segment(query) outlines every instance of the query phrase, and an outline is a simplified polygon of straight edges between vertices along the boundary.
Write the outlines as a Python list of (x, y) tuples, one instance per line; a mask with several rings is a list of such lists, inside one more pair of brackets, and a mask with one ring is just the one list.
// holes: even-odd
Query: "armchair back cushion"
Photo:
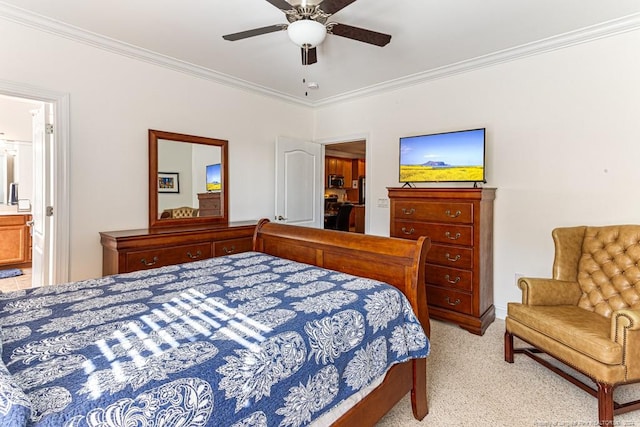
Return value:
[(554, 230), (553, 236), (556, 247), (556, 258), (554, 262), (554, 278), (562, 280), (577, 280), (582, 292), (578, 305), (582, 309), (594, 312), (609, 319), (614, 311), (627, 308), (636, 309), (640, 308), (640, 269), (638, 265), (640, 261), (640, 226), (634, 225), (614, 225), (616, 226), (562, 228)]

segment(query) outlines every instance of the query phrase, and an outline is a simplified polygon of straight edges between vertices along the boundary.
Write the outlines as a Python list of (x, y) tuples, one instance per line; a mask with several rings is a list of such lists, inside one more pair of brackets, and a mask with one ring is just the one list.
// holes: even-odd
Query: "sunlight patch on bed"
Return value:
[[(175, 350), (185, 343), (198, 341), (200, 337), (213, 338), (214, 333), (219, 338), (223, 336), (236, 342), (253, 352), (261, 352), (260, 343), (267, 339), (263, 334), (271, 332), (272, 328), (255, 320), (243, 313), (194, 289), (188, 289), (162, 305), (162, 309), (154, 309), (149, 313), (140, 316), (140, 320), (149, 328), (147, 333), (137, 322), (129, 322), (125, 329), (117, 330), (112, 333), (112, 343), (107, 339), (102, 339), (95, 342), (101, 353), (110, 364), (113, 378), (116, 382), (128, 383), (129, 379), (124, 365), (133, 363), (137, 369), (144, 369), (148, 365), (156, 369), (153, 359), (168, 351)], [(98, 369), (92, 361), (87, 361), (83, 366), (88, 377), (86, 386), (94, 400), (102, 395), (100, 380), (96, 375)]]

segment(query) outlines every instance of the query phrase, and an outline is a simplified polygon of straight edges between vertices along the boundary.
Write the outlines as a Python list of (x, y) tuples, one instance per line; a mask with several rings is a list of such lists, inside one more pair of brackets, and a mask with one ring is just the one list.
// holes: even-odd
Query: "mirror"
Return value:
[(224, 140), (153, 130), (149, 129), (149, 228), (195, 225), (207, 225), (228, 223), (228, 172), (227, 165), (228, 141)]

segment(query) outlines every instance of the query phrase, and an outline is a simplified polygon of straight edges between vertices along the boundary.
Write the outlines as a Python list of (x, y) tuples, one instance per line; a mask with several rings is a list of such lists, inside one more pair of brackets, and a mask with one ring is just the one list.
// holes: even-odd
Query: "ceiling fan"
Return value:
[(353, 26), (327, 21), (329, 17), (357, 0), (322, 0), (318, 2), (311, 0), (302, 0), (299, 5), (293, 5), (284, 0), (265, 0), (284, 12), (289, 24), (277, 24), (231, 34), (224, 35), (223, 39), (230, 41), (235, 41), (268, 33), (286, 30), (291, 40), (301, 48), (302, 60), (302, 65), (309, 65), (317, 62), (317, 54), (316, 47), (324, 41), (326, 34), (331, 34), (382, 47), (389, 43), (391, 39), (391, 35), (381, 33)]

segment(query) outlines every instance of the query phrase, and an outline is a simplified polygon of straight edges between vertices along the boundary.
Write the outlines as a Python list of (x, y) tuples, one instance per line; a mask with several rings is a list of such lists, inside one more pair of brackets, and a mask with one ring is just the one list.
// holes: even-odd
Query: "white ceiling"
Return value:
[[(114, 51), (180, 69), (227, 84), (241, 86), (309, 105), (318, 105), (459, 72), (640, 27), (640, 0), (358, 0), (330, 17), (329, 22), (338, 22), (393, 35), (390, 44), (381, 48), (330, 34), (318, 49), (318, 63), (308, 66), (301, 66), (300, 49), (289, 40), (285, 30), (232, 42), (223, 40), (221, 35), (287, 22), (284, 13), (264, 0), (111, 0), (102, 2), (82, 0), (0, 0), (0, 17), (40, 28)], [(302, 80), (319, 83), (319, 90), (308, 89)]]

